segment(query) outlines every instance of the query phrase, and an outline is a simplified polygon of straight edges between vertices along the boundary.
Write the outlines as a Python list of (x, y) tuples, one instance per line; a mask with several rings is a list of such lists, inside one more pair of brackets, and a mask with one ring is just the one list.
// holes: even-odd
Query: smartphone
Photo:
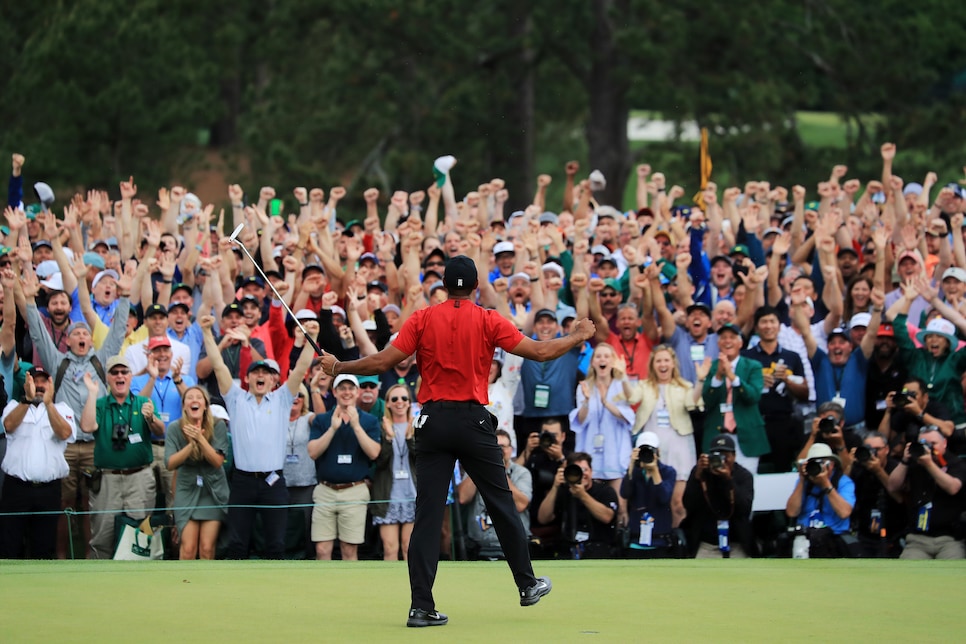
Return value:
[(282, 199), (271, 199), (269, 206), (269, 212), (271, 216), (278, 216), (281, 214), (282, 206)]

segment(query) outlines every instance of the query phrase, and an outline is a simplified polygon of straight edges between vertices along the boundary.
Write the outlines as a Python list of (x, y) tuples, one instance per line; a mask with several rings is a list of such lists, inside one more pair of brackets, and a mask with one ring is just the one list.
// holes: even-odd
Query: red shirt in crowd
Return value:
[(407, 355), (416, 354), (422, 380), (418, 395), (418, 402), (439, 401), (474, 401), (485, 405), (488, 401), (488, 380), (495, 347), (510, 351), (522, 341), (523, 335), (512, 323), (493, 310), (487, 310), (468, 300), (449, 300), (415, 312), (405, 323), (392, 345)]

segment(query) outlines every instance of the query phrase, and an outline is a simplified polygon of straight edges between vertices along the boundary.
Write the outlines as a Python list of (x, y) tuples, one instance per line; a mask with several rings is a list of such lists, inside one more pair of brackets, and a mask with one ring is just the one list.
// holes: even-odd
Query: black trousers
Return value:
[(12, 516), (0, 516), (0, 559), (14, 559), (23, 557), (25, 537), (28, 545), (29, 556), (34, 559), (53, 559), (55, 555), (57, 528), (60, 515), (60, 501), (61, 479), (37, 485), (12, 476), (7, 476), (0, 503), (0, 514), (13, 513), (47, 512), (51, 514), (40, 514)]
[(413, 608), (435, 610), (432, 590), (438, 566), (440, 537), (447, 492), (457, 458), (482, 495), (518, 589), (526, 589), (536, 583), (529, 555), (527, 535), (517, 513), (509, 488), (502, 453), (497, 443), (493, 418), (482, 405), (471, 403), (454, 403), (439, 402), (425, 404), (417, 422), (416, 437), (416, 480), (417, 492), (414, 529), (411, 537), (408, 560)]
[[(229, 530), (229, 538), (226, 555), (227, 559), (248, 559), (252, 532), (256, 514), (261, 513), (265, 542), (265, 557), (271, 559), (282, 559), (284, 555), (288, 510), (289, 494), (283, 475), (270, 487), (264, 479), (249, 475), (236, 470), (232, 476), (227, 525)], [(237, 506), (280, 506), (258, 508)]]

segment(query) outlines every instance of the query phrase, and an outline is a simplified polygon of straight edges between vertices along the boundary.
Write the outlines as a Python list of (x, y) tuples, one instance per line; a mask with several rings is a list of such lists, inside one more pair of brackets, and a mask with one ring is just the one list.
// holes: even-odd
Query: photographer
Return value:
[(888, 437), (890, 445), (903, 445), (918, 440), (919, 428), (926, 425), (935, 425), (947, 439), (953, 435), (954, 425), (950, 411), (940, 401), (931, 399), (925, 382), (921, 378), (911, 376), (904, 381), (901, 390), (890, 392), (886, 398), (886, 409), (878, 430)]
[(532, 483), (532, 494), (530, 508), (530, 524), (531, 534), (542, 542), (551, 543), (559, 536), (558, 525), (544, 525), (539, 521), (538, 514), (540, 505), (554, 485), (555, 476), (566, 456), (564, 449), (565, 432), (560, 420), (556, 418), (545, 418), (540, 433), (534, 432), (530, 433), (523, 448), (514, 462), (530, 471)]
[(855, 501), (855, 487), (853, 481), (842, 472), (840, 458), (834, 454), (831, 445), (823, 443), (815, 443), (810, 448), (804, 461), (799, 464), (799, 479), (786, 504), (786, 515), (806, 530), (810, 545), (809, 558), (841, 558), (850, 556), (849, 548), (841, 536), (849, 531), (851, 514)]
[(858, 537), (856, 556), (866, 558), (897, 558), (901, 550), (899, 540), (903, 533), (905, 520), (901, 493), (890, 494), (888, 490), (889, 475), (900, 462), (890, 457), (886, 436), (879, 432), (871, 432), (865, 438), (862, 446), (852, 450), (853, 462), (850, 469), (844, 472), (854, 481), (856, 500), (851, 517), (852, 527)]
[(843, 407), (835, 402), (825, 402), (818, 407), (816, 416), (812, 421), (811, 431), (798, 457), (800, 461), (807, 460), (813, 444), (827, 444), (839, 460), (842, 471), (847, 471), (851, 468), (853, 456), (850, 450), (859, 447), (862, 443), (861, 438), (853, 431), (845, 429), (845, 413)]
[(670, 534), (672, 527), (671, 496), (675, 485), (676, 472), (673, 467), (660, 462), (660, 438), (653, 432), (645, 431), (638, 436), (636, 446), (632, 451), (628, 470), (621, 483), (620, 496), (626, 500), (628, 516), (628, 530), (630, 538), (627, 552), (628, 558), (662, 558), (670, 556)]
[(687, 512), (688, 542), (697, 558), (747, 558), (755, 552), (750, 520), (754, 498), (754, 481), (752, 473), (736, 462), (736, 447), (734, 438), (728, 434), (720, 434), (711, 441), (709, 452), (700, 455), (696, 466), (691, 472), (685, 488), (684, 503)]
[(960, 535), (960, 516), (964, 508), (962, 489), (966, 474), (966, 465), (954, 454), (946, 461), (947, 440), (935, 425), (921, 428), (917, 441), (908, 443), (905, 447), (902, 460), (889, 476), (888, 490), (893, 494), (901, 492), (906, 500), (908, 533), (901, 559), (963, 559), (966, 555)]
[[(538, 511), (538, 519), (542, 524), (557, 523), (563, 538), (558, 549), (558, 557), (579, 559), (592, 558), (609, 558), (615, 555), (615, 522), (618, 504), (617, 494), (611, 486), (594, 482), (591, 455), (581, 452), (576, 452), (567, 457), (567, 464), (559, 466), (554, 479), (554, 484), (540, 505)], [(562, 550), (565, 545), (572, 547), (568, 553)]]

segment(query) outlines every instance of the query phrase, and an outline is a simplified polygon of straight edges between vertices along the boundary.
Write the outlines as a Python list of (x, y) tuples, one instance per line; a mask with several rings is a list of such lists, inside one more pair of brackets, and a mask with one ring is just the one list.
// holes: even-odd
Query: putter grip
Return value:
[(324, 355), (324, 353), (316, 341), (306, 334), (304, 336), (307, 341), (311, 346), (315, 352), (316, 356), (320, 356)]

